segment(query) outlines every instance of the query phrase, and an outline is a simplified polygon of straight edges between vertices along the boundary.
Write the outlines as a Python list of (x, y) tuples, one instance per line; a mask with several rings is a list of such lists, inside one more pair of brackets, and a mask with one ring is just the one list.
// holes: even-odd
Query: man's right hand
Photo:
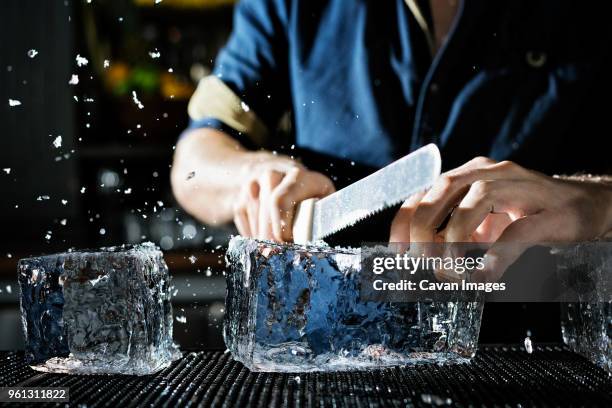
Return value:
[(301, 201), (311, 198), (321, 198), (335, 191), (333, 183), (327, 176), (307, 169), (299, 163), (293, 160), (264, 152), (265, 157), (246, 166), (244, 170), (246, 175), (237, 200), (234, 204), (234, 221), (241, 235), (280, 242), (292, 241), (292, 223), (296, 207)]

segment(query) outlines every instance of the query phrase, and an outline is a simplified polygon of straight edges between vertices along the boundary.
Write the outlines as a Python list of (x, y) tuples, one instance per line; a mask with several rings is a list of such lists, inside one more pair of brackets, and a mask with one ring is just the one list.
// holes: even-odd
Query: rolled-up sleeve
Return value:
[(287, 60), (288, 56), (288, 47), (286, 31), (287, 23), (287, 0), (243, 0), (235, 7), (233, 29), (227, 44), (218, 55), (213, 74), (201, 80), (189, 103), (188, 110), (191, 122), (189, 128), (210, 127), (220, 129), (255, 146), (264, 146), (269, 135), (276, 127), (283, 113), (289, 108), (290, 102)]

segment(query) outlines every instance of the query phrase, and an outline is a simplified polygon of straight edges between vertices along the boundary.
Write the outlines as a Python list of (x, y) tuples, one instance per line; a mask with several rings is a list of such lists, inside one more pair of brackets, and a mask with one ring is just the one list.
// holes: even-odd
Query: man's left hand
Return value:
[[(606, 235), (612, 230), (612, 187), (607, 184), (585, 181), (564, 180), (526, 169), (510, 161), (497, 162), (483, 157), (478, 157), (461, 166), (443, 174), (428, 192), (412, 196), (404, 203), (395, 217), (391, 227), (390, 242), (476, 242), (493, 243), (487, 253), (484, 271), (473, 279), (491, 281), (498, 280), (502, 274), (521, 254), (517, 245), (495, 245), (501, 243), (573, 242), (589, 240)], [(448, 223), (440, 232), (440, 226), (450, 216)]]

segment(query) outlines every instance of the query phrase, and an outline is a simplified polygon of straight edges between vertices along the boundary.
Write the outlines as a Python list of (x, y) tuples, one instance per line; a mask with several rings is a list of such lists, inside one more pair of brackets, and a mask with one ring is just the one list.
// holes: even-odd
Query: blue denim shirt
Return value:
[[(270, 129), (274, 129), (284, 112), (291, 111), (294, 142), (298, 147), (344, 161), (353, 161), (367, 167), (381, 167), (423, 145), (434, 141), (441, 149), (444, 169), (453, 168), (480, 154), (499, 160), (509, 159), (546, 173), (609, 172), (611, 168), (609, 122), (611, 102), (610, 23), (597, 2), (512, 0), (502, 1), (468, 0), (462, 2), (447, 42), (432, 58), (424, 33), (403, 0), (243, 0), (236, 6), (233, 31), (227, 44), (218, 57), (214, 72)], [(191, 127), (217, 127), (236, 134), (213, 116), (191, 122)]]

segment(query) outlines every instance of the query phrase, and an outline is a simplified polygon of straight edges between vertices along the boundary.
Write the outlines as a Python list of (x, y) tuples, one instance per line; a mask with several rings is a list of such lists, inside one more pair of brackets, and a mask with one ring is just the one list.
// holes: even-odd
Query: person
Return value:
[[(584, 241), (606, 236), (612, 229), (612, 186), (605, 174), (611, 174), (608, 100), (612, 90), (610, 75), (612, 46), (605, 12), (570, 1), (486, 1), (430, 0), (351, 1), (243, 0), (236, 7), (232, 35), (217, 59), (213, 75), (202, 79), (188, 106), (191, 123), (176, 146), (171, 181), (176, 199), (187, 211), (205, 223), (224, 223), (233, 220), (240, 234), (282, 242), (292, 240), (291, 226), (296, 204), (310, 197), (326, 197), (361, 171), (379, 168), (427, 143), (437, 143), (442, 153), (444, 173), (430, 190), (410, 197), (399, 209), (385, 235), (392, 242), (472, 241), (487, 242)], [(519, 255), (493, 246), (489, 260), (501, 271)], [(287, 111), (293, 125), (292, 138), (283, 146), (275, 137)], [(451, 213), (446, 228), (438, 229)], [(306, 160), (314, 153), (319, 162)]]

